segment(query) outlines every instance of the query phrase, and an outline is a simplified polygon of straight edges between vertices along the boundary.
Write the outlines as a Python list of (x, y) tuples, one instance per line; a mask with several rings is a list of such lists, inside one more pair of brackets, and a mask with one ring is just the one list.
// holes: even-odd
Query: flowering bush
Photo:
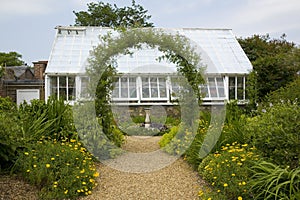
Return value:
[(99, 175), (92, 160), (92, 155), (83, 147), (81, 143), (74, 139), (61, 138), (61, 142), (57, 142), (56, 139), (50, 141), (44, 138), (43, 138), (28, 149), (21, 152), (14, 167), (14, 171), (20, 173), (24, 178), (26, 180), (32, 184), (36, 185), (40, 190), (40, 194), (41, 199), (62, 199), (71, 198), (82, 195), (88, 195), (92, 193), (92, 189), (97, 185), (95, 178)]
[(269, 159), (274, 163), (284, 168), (288, 166), (295, 168), (299, 167), (300, 161), (300, 138), (300, 134), (299, 130), (300, 126), (300, 107), (296, 104), (292, 104), (286, 103), (284, 104), (276, 104), (271, 107), (267, 108), (257, 116), (250, 119), (247, 123), (246, 129), (248, 136), (251, 140), (254, 145), (261, 153), (265, 157)]
[[(245, 199), (249, 198), (249, 184), (250, 174), (247, 168), (251, 166), (252, 161), (258, 159), (258, 155), (256, 153), (254, 148), (249, 148), (247, 144), (241, 145), (235, 142), (234, 143), (223, 146), (220, 152), (216, 152), (206, 157), (199, 166), (198, 170), (200, 175), (205, 180), (214, 188), (214, 192), (215, 196), (226, 196), (226, 199), (236, 199), (240, 198)], [(202, 196), (201, 190), (199, 194), (202, 197), (209, 197), (210, 193), (205, 192), (204, 191)]]

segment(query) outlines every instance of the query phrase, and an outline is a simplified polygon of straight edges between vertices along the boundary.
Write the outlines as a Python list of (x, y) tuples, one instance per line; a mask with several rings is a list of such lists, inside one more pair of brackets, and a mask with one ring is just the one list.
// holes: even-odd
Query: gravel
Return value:
[[(115, 159), (110, 160), (97, 164), (100, 175), (98, 178), (98, 185), (93, 191), (92, 195), (80, 198), (80, 200), (141, 200), (145, 199), (165, 200), (172, 199), (189, 200), (198, 199), (198, 192), (205, 183), (191, 167), (181, 158), (170, 156), (161, 151), (158, 144), (160, 137), (134, 136), (129, 136), (122, 148), (128, 152)], [(37, 200), (37, 189), (19, 179), (9, 176), (0, 176), (0, 200)]]
[[(103, 199), (108, 200), (124, 200), (133, 199), (146, 200), (153, 199), (157, 200), (161, 199), (166, 200), (173, 200), (177, 199), (184, 200), (188, 200), (199, 199), (198, 193), (202, 185), (205, 184), (198, 175), (183, 159), (170, 156), (160, 151), (158, 143), (160, 137), (152, 137), (132, 136), (127, 138), (127, 142), (123, 148), (129, 152), (112, 161), (116, 163), (121, 164), (126, 167), (117, 168), (117, 166), (108, 166), (109, 162), (99, 164), (99, 168), (100, 176), (98, 180), (99, 184), (92, 195), (82, 198), (85, 200), (99, 200)], [(130, 166), (134, 167), (145, 166), (151, 166), (155, 164), (159, 166), (166, 159), (172, 162), (167, 165), (158, 169), (154, 167), (154, 170), (147, 172), (143, 172), (126, 169)], [(156, 160), (149, 160), (141, 158), (144, 152), (147, 158), (148, 154), (152, 155), (153, 152), (157, 152), (155, 154)], [(132, 156), (134, 153), (138, 153), (136, 157)], [(134, 160), (134, 158), (143, 160)]]

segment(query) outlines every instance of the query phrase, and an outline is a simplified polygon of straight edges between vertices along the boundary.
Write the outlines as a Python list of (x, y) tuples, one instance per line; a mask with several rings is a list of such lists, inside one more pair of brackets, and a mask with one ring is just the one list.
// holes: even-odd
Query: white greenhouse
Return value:
[[(224, 104), (224, 102), (234, 99), (242, 103), (246, 103), (246, 77), (252, 69), (252, 65), (247, 57), (230, 29), (177, 28), (179, 29), (162, 29), (168, 32), (178, 33), (190, 39), (201, 51), (200, 53), (201, 61), (206, 67), (206, 74), (207, 84), (199, 86), (205, 94), (203, 104), (210, 105)], [(105, 35), (110, 31), (117, 35), (112, 29), (100, 27), (82, 27), (70, 26), (68, 27), (58, 26), (55, 38), (45, 74), (45, 96), (46, 100), (50, 95), (55, 95), (59, 98), (63, 98), (70, 103), (88, 98), (87, 95), (87, 86), (89, 79), (85, 74), (85, 70), (88, 63), (88, 59), (93, 48), (99, 45), (100, 41), (99, 36)], [(163, 54), (157, 49), (150, 49), (145, 48), (141, 50), (135, 50), (132, 55), (121, 55), (117, 58), (119, 77), (116, 77), (115, 88), (112, 93), (112, 100), (116, 103), (122, 105), (172, 105), (173, 95), (171, 95), (176, 89), (176, 84), (172, 84), (172, 77), (176, 71), (176, 65), (163, 61), (159, 62), (156, 58)]]

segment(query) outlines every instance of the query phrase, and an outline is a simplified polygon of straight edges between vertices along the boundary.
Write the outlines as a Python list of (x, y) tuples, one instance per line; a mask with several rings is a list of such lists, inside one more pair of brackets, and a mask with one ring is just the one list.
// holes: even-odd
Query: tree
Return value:
[(265, 96), (269, 93), (283, 87), (288, 83), (294, 80), (298, 71), (300, 70), (300, 63), (298, 58), (300, 54), (299, 49), (295, 45), (295, 44), (286, 40), (286, 36), (287, 35), (283, 34), (280, 39), (271, 39), (269, 35), (262, 35), (264, 36), (255, 35), (251, 37), (243, 39), (238, 39), (240, 44), (253, 65), (253, 70), (250, 82), (252, 83), (251, 87), (253, 91), (250, 92), (252, 100), (253, 102), (262, 101)]
[(126, 7), (119, 8), (115, 3), (112, 7), (112, 4), (100, 2), (96, 3), (92, 2), (87, 4), (89, 10), (85, 11), (73, 12), (76, 16), (75, 25), (84, 26), (98, 26), (115, 28), (122, 27), (153, 27), (153, 23), (147, 21), (152, 17), (146, 14), (148, 12), (140, 5), (136, 4), (134, 0), (132, 0), (132, 4), (131, 7), (126, 6)]
[(22, 55), (16, 52), (11, 52), (7, 53), (3, 52), (0, 52), (0, 65), (5, 66), (3, 67), (8, 66), (20, 66), (24, 64), (24, 61), (21, 60), (22, 56)]

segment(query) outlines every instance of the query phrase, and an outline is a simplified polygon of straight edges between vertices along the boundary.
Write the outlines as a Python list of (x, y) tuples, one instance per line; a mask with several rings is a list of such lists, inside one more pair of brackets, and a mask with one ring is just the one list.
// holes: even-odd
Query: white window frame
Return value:
[[(168, 101), (169, 99), (168, 77), (167, 76), (155, 75), (149, 75), (147, 76), (142, 76), (140, 77), (141, 81), (140, 88), (140, 94), (141, 100), (145, 100), (162, 101)], [(149, 97), (143, 97), (143, 78), (147, 78), (148, 79), (148, 83)], [(151, 78), (155, 78), (156, 80), (156, 84), (157, 94), (158, 92), (157, 97), (152, 97), (151, 89), (152, 91), (151, 82)], [(164, 80), (165, 88), (165, 93), (166, 93), (165, 97), (161, 97), (160, 87), (159, 80), (161, 78), (165, 79)]]
[[(118, 84), (118, 97), (113, 97), (113, 94), (112, 97), (112, 101), (135, 101), (139, 100), (138, 80), (138, 77), (136, 76), (120, 76), (115, 78), (119, 79), (114, 83), (112, 84)], [(122, 87), (121, 78), (126, 78), (127, 80), (127, 97), (122, 97)], [(130, 79), (133, 78), (135, 79), (135, 83), (136, 97), (130, 97), (130, 91), (132, 88), (130, 86)]]
[[(56, 95), (59, 100), (60, 98), (60, 89), (63, 87), (60, 87), (60, 81), (61, 77), (65, 77), (66, 79), (66, 86), (64, 88), (66, 91), (66, 95), (65, 101), (69, 102), (70, 101), (75, 101), (76, 99), (76, 93), (77, 90), (76, 85), (76, 76), (74, 75), (56, 75), (54, 76), (50, 75), (49, 77), (48, 75), (49, 81), (49, 94), (50, 96), (53, 95), (52, 92), (52, 84), (51, 82), (53, 78), (56, 78), (57, 83), (56, 84)], [(73, 91), (74, 95), (74, 97), (73, 99), (69, 99), (69, 89), (72, 88), (76, 91)], [(74, 83), (73, 87), (69, 87), (69, 78), (74, 78)]]

